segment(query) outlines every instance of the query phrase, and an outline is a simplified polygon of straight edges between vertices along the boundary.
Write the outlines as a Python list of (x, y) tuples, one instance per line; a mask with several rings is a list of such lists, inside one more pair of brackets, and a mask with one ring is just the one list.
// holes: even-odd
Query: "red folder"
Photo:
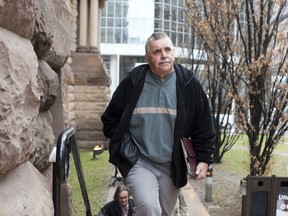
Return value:
[(197, 176), (196, 171), (197, 163), (196, 158), (196, 154), (192, 144), (192, 140), (188, 138), (182, 138), (181, 141), (181, 143), (184, 155), (187, 168), (188, 172), (188, 174), (194, 178), (198, 177)]

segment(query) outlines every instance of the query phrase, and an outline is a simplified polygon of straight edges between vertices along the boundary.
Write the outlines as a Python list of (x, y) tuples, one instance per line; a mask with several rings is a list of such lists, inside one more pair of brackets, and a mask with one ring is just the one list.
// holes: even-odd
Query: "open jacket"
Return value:
[[(213, 161), (212, 156), (214, 149), (215, 131), (209, 104), (207, 97), (201, 85), (193, 75), (191, 71), (179, 64), (174, 64), (176, 75), (177, 113), (174, 132), (174, 143), (172, 155), (171, 171), (174, 184), (176, 188), (185, 186), (187, 182), (187, 170), (181, 145), (180, 139), (183, 137), (189, 137), (192, 139), (194, 148), (196, 152), (198, 162), (204, 162), (210, 165)], [(149, 65), (145, 64), (134, 68), (124, 80), (119, 85), (115, 91), (111, 100), (101, 118), (103, 125), (103, 131), (105, 136), (110, 139), (109, 148), (110, 157), (108, 161), (118, 167), (124, 178), (127, 176), (132, 166), (120, 154), (120, 146), (125, 132), (129, 129), (129, 125), (132, 114), (144, 85), (146, 72), (149, 70)]]
[[(108, 203), (102, 208), (97, 216), (122, 216), (122, 212), (121, 208), (118, 203), (117, 201), (113, 200)], [(128, 216), (132, 216), (134, 212), (133, 207), (134, 207), (134, 203), (133, 199), (129, 198), (129, 205)]]

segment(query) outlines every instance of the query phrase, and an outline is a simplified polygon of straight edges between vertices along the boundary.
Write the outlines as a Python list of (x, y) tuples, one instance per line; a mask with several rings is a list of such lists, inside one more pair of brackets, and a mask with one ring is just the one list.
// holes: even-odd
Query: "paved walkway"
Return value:
[[(183, 189), (183, 193), (188, 207), (188, 211), (190, 216), (209, 216), (209, 214), (199, 198), (192, 187), (189, 182), (188, 182), (186, 186)], [(114, 186), (112, 185), (110, 186), (108, 191), (106, 203), (112, 200), (113, 198), (113, 196), (117, 186), (120, 184), (124, 184), (123, 183), (122, 181), (116, 181)], [(110, 184), (112, 184), (115, 179), (116, 178), (111, 178), (111, 180)]]

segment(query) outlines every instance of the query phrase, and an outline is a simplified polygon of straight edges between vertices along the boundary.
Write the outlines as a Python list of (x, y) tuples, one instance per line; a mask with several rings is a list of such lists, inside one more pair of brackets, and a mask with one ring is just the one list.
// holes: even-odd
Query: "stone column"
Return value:
[(90, 17), (89, 22), (90, 20), (89, 38), (90, 41), (89, 46), (89, 50), (92, 51), (97, 51), (98, 43), (98, 29), (99, 11), (98, 0), (90, 0)]
[(87, 37), (88, 19), (88, 0), (80, 0), (80, 4), (79, 21), (79, 44), (78, 51), (86, 51), (88, 47), (87, 41)]

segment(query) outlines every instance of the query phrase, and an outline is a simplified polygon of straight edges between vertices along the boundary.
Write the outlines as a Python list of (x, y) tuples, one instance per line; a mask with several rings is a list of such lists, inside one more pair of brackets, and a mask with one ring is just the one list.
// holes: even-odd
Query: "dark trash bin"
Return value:
[(274, 175), (272, 176), (248, 176), (241, 181), (242, 206), (242, 216), (280, 216), (288, 214), (288, 177), (277, 177)]

